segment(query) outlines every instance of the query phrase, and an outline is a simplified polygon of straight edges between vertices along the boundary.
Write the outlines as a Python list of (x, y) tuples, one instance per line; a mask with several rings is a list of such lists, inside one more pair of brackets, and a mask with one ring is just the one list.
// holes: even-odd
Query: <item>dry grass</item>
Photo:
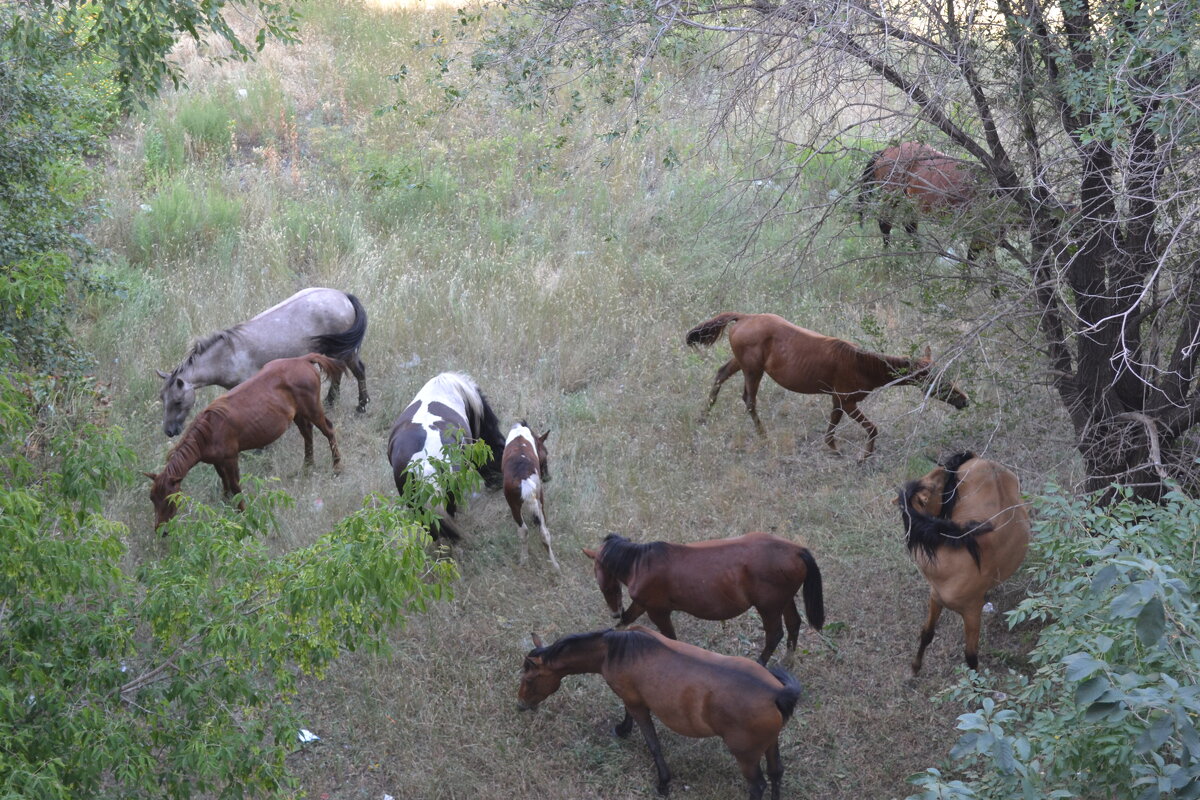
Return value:
[[(856, 241), (818, 243), (822, 262), (745, 271), (728, 268), (747, 218), (715, 215), (710, 193), (738, 165), (726, 155), (698, 155), (669, 171), (657, 156), (668, 143), (683, 153), (699, 135), (668, 125), (639, 141), (545, 147), (555, 126), (542, 117), (517, 114), (484, 93), (438, 117), (424, 115), (440, 92), (415, 66), (403, 88), (408, 105), (377, 117), (373, 112), (395, 89), (383, 76), (416, 57), (406, 44), (448, 18), (448, 12), (385, 11), (328, 0), (312, 6), (302, 48), (270, 48), (258, 64), (209, 66), (181, 52), (193, 89), (169, 95), (124, 130), (110, 172), (111, 219), (95, 235), (130, 262), (116, 271), (131, 289), (125, 301), (96, 309), (90, 336), (145, 469), (158, 469), (167, 454), (153, 368), (176, 364), (190, 338), (240, 321), (306, 285), (332, 285), (358, 294), (371, 316), (364, 352), (373, 404), (361, 417), (346, 402), (333, 414), (347, 471), (333, 479), (320, 446), (317, 471), (303, 475), (297, 434), (243, 460), (243, 474), (276, 477), (297, 500), (272, 540), (279, 552), (310, 542), (371, 492), (394, 492), (383, 449), (391, 422), (425, 380), (444, 369), (465, 369), (479, 381), (506, 426), (519, 417), (552, 430), (548, 517), (564, 572), (555, 577), (539, 554), (519, 568), (515, 531), (499, 495), (481, 494), (460, 517), (471, 538), (456, 553), (464, 571), (454, 598), (397, 632), (390, 661), (349, 654), (328, 680), (307, 682), (296, 701), (321, 741), (297, 752), (291, 760), (310, 798), (645, 797), (652, 793), (652, 763), (637, 734), (623, 742), (606, 735), (620, 709), (598, 676), (572, 677), (534, 716), (515, 713), (517, 673), (532, 630), (547, 638), (605, 626), (608, 617), (581, 549), (614, 530), (637, 540), (691, 541), (762, 529), (808, 543), (824, 573), (829, 630), (806, 633), (791, 665), (807, 692), (784, 736), (785, 797), (902, 798), (907, 775), (942, 761), (953, 739), (955, 708), (929, 702), (960, 668), (961, 622), (947, 616), (918, 681), (907, 674), (927, 591), (901, 544), (892, 487), (927, 468), (921, 456), (969, 446), (1013, 466), (1032, 491), (1049, 477), (1070, 478), (1072, 461), (1053, 402), (1026, 379), (1028, 355), (998, 339), (964, 338), (970, 323), (936, 317), (936, 307), (892, 286), (886, 265), (828, 270)], [(878, 456), (865, 466), (827, 452), (821, 441), (828, 401), (763, 385), (759, 406), (770, 437), (759, 441), (739, 402), (740, 380), (728, 383), (707, 425), (697, 422), (710, 381), (728, 349), (690, 353), (681, 342), (686, 329), (721, 310), (774, 311), (811, 327), (871, 344), (865, 320), (893, 352), (930, 341), (936, 351), (960, 353), (951, 370), (978, 402), (958, 414), (910, 389), (887, 390), (864, 406), (882, 430)], [(146, 172), (148, 135), (176, 131), (182, 109), (205, 98), (222, 98), (234, 123), (229, 150), (156, 174)], [(721, 743), (661, 733), (678, 797), (723, 798), (742, 794), (742, 779)], [(236, 201), (237, 225), (215, 229), (149, 220), (167, 185)], [(754, 614), (721, 625), (679, 618), (680, 637), (724, 653), (757, 654), (763, 632)], [(153, 557), (151, 513), (143, 486), (114, 497), (110, 513), (128, 523), (134, 558)], [(1020, 665), (1031, 634), (1007, 631), (996, 615), (987, 620), (981, 656), (987, 666)], [(183, 489), (211, 502), (220, 496), (213, 471), (201, 467)], [(840, 432), (846, 452), (857, 455), (863, 432), (846, 422)], [(258, 120), (239, 117), (246, 101), (268, 110)], [(997, 603), (1009, 607), (1022, 590), (1018, 579)], [(603, 130), (608, 121), (588, 119), (582, 130)]]

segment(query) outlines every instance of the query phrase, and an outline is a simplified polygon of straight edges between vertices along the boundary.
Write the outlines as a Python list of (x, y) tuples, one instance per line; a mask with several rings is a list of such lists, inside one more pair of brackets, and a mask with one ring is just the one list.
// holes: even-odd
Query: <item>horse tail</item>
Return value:
[(823, 598), (823, 585), (821, 573), (813, 556), (808, 549), (801, 547), (799, 555), (806, 568), (806, 575), (802, 591), (806, 617), (809, 623), (814, 629), (819, 630), (823, 627), (825, 619), (825, 612)]
[(345, 293), (346, 298), (350, 301), (355, 315), (352, 325), (342, 332), (318, 335), (311, 338), (313, 348), (321, 354), (343, 361), (348, 360), (359, 351), (367, 329), (367, 315), (363, 306), (357, 297), (350, 293)]
[(794, 676), (779, 666), (769, 667), (769, 672), (782, 684), (782, 688), (777, 692), (774, 703), (782, 715), (785, 724), (793, 714), (802, 692), (801, 684)]
[(740, 319), (744, 315), (736, 313), (726, 312), (718, 315), (711, 319), (696, 326), (687, 332), (685, 340), (686, 344), (693, 347), (700, 345), (711, 346), (719, 339), (726, 326)]
[(331, 379), (341, 376), (347, 368), (344, 362), (319, 353), (311, 353), (304, 357), (305, 360), (317, 367), (324, 372), (326, 377)]
[(503, 451), (505, 446), (505, 439), (500, 430), (498, 418), (489, 404), (485, 395), (480, 390), (479, 394), (480, 404), (480, 413), (478, 419), (472, 420), (472, 424), (476, 429), (476, 437), (486, 441), (492, 452), (492, 457), (480, 469), (480, 473), (484, 480), (486, 486), (492, 489), (498, 489), (503, 485), (502, 464)]
[(879, 184), (875, 179), (875, 172), (878, 160), (884, 151), (880, 150), (872, 154), (865, 165), (860, 177), (858, 194), (855, 200), (854, 205), (860, 227), (864, 224), (864, 210), (866, 206), (873, 198), (874, 193)]

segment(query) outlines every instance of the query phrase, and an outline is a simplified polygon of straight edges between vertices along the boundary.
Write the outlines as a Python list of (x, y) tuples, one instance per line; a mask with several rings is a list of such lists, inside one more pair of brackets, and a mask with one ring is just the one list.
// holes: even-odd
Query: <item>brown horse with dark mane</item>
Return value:
[(923, 358), (910, 358), (884, 355), (860, 349), (851, 343), (802, 328), (774, 314), (744, 314), (726, 312), (698, 325), (687, 333), (686, 343), (691, 346), (715, 344), (727, 327), (733, 357), (717, 371), (709, 397), (710, 410), (723, 383), (739, 371), (744, 373), (743, 401), (760, 435), (766, 435), (757, 412), (756, 399), (763, 372), (784, 388), (797, 393), (832, 395), (833, 406), (825, 439), (826, 444), (837, 452), (834, 431), (844, 414), (859, 423), (868, 434), (864, 460), (873, 453), (878, 430), (859, 409), (859, 403), (875, 390), (883, 386), (915, 385), (923, 387), (933, 396), (958, 409), (966, 408), (970, 399), (936, 370), (927, 347)]
[[(864, 207), (880, 195), (878, 223), (885, 248), (889, 246), (893, 220), (899, 219), (908, 235), (917, 236), (918, 217), (963, 210), (980, 196), (979, 182), (962, 161), (921, 143), (908, 141), (874, 153), (863, 170), (859, 196), (855, 204), (861, 225)], [(968, 250), (968, 260), (972, 260), (988, 246), (982, 239), (973, 235)]]
[(226, 497), (241, 493), (238, 456), (241, 451), (261, 448), (278, 439), (294, 421), (304, 440), (304, 463), (310, 467), (314, 462), (312, 429), (314, 424), (329, 441), (335, 475), (340, 465), (340, 456), (332, 423), (327, 420), (320, 400), (321, 372), (328, 376), (341, 375), (346, 368), (343, 363), (316, 353), (304, 356), (270, 361), (254, 376), (210, 403), (191, 423), (178, 443), (171, 451), (164, 469), (159, 474), (143, 473), (152, 480), (150, 496), (155, 510), (155, 530), (176, 515), (176, 504), (168, 498), (178, 492), (182, 481), (192, 467), (201, 462), (212, 464), (220, 477)]
[(623, 631), (607, 630), (566, 636), (548, 647), (534, 634), (535, 649), (525, 656), (518, 696), (518, 709), (531, 710), (558, 689), (564, 675), (599, 672), (626, 707), (626, 716), (612, 731), (619, 737), (627, 737), (636, 721), (653, 756), (658, 775), (657, 792), (665, 797), (669, 790), (671, 774), (663, 757), (652, 715), (677, 733), (694, 738), (721, 737), (748, 783), (750, 800), (761, 799), (767, 784), (761, 764), (765, 756), (772, 800), (779, 800), (783, 768), (779, 750), (779, 733), (792, 715), (801, 693), (800, 683), (780, 667), (768, 669), (748, 659), (716, 654), (698, 647), (674, 641), (639, 626)]
[[(583, 549), (593, 561), (597, 584), (619, 625), (631, 624), (644, 613), (670, 639), (677, 638), (671, 620), (672, 611), (680, 611), (705, 620), (726, 620), (740, 615), (752, 607), (758, 611), (764, 625), (765, 645), (758, 661), (765, 665), (782, 639), (784, 622), (788, 633), (787, 650), (796, 649), (801, 621), (794, 597), (802, 588), (806, 615), (811, 627), (819, 630), (825, 624), (821, 573), (809, 549), (760, 531), (737, 537), (684, 544), (661, 542), (638, 544), (614, 533), (607, 536), (598, 550)], [(622, 612), (622, 583), (628, 587), (631, 605)]]
[(901, 487), (896, 502), (902, 513), (908, 550), (930, 586), (928, 617), (921, 631), (918, 651), (911, 665), (914, 676), (921, 668), (925, 649), (932, 640), (943, 607), (958, 613), (964, 621), (965, 659), (969, 668), (976, 669), (982, 610), (986, 593), (1012, 575), (1024, 560), (1030, 536), (1030, 521), (1020, 495), (1019, 480), (1009, 469), (965, 451), (951, 457), (928, 474)]

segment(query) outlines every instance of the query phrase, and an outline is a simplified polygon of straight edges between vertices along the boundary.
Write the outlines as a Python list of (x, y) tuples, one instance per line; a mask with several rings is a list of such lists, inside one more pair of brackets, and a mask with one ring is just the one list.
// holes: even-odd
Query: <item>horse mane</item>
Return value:
[(590, 643), (596, 639), (610, 633), (613, 629), (605, 629), (597, 631), (574, 634), (563, 637), (549, 645), (537, 648), (529, 653), (529, 657), (540, 657), (545, 661), (556, 659), (566, 651), (574, 648), (582, 644)]
[(614, 665), (620, 665), (641, 658), (649, 651), (662, 647), (661, 643), (655, 638), (644, 631), (632, 630), (610, 630), (601, 632), (607, 645), (607, 661)]
[(881, 384), (896, 379), (915, 375), (917, 371), (915, 364), (915, 359), (901, 356), (893, 356), (865, 349), (847, 341), (834, 338), (834, 349), (840, 351), (842, 359), (853, 361), (861, 368), (868, 372), (883, 370), (880, 375), (882, 379)]
[(905, 543), (910, 552), (914, 552), (919, 548), (930, 562), (935, 562), (939, 547), (965, 548), (977, 565), (981, 569), (979, 546), (976, 537), (994, 529), (991, 523), (968, 523), (966, 528), (941, 516), (936, 517), (915, 509), (912, 504), (915, 494), (922, 488), (920, 480), (914, 480), (905, 484), (899, 491), (898, 503), (905, 525), (906, 538)]
[(963, 464), (975, 458), (975, 454), (970, 451), (962, 451), (951, 456), (941, 463), (946, 475), (942, 493), (941, 511), (939, 516), (948, 519), (952, 516), (958, 498), (957, 491), (960, 480), (959, 471)]
[(241, 331), (243, 322), (226, 329), (213, 332), (205, 336), (194, 339), (191, 343), (182, 361), (172, 372), (170, 377), (174, 377), (185, 367), (194, 363), (196, 358), (206, 352), (220, 342), (232, 344), (234, 336)]
[(188, 427), (177, 443), (169, 450), (162, 474), (167, 478), (181, 480), (200, 459), (200, 447), (197, 441), (202, 438), (210, 438), (213, 433), (213, 416), (222, 415), (222, 410), (209, 407), (200, 412)]
[(634, 568), (647, 560), (655, 557), (665, 549), (665, 542), (635, 543), (616, 533), (611, 533), (606, 536), (596, 557), (601, 567), (611, 575), (619, 580), (626, 580)]

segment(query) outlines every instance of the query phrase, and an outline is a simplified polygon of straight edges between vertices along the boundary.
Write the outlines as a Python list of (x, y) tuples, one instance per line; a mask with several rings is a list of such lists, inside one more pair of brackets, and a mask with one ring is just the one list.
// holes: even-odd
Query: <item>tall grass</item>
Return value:
[[(917, 683), (907, 679), (907, 664), (923, 614), (925, 587), (904, 553), (891, 497), (894, 484), (928, 468), (925, 456), (969, 445), (1013, 466), (1033, 491), (1047, 475), (1069, 476), (1073, 465), (1054, 404), (1028, 380), (1028, 355), (1005, 339), (963, 338), (971, 323), (951, 317), (917, 287), (901, 285), (848, 215), (821, 237), (780, 251), (742, 249), (771, 199), (754, 192), (756, 141), (706, 149), (702, 119), (688, 114), (705, 87), (679, 75), (655, 125), (638, 136), (602, 137), (626, 124), (619, 105), (563, 127), (549, 115), (515, 110), (483, 86), (448, 109), (429, 33), (456, 23), (452, 11), (378, 10), (338, 0), (311, 0), (301, 47), (268, 49), (257, 63), (205, 65), (187, 48), (178, 54), (192, 84), (130, 120), (114, 147), (108, 187), (110, 219), (93, 234), (116, 254), (112, 275), (126, 287), (122, 301), (95, 308), (88, 334), (145, 470), (158, 470), (166, 454), (154, 370), (178, 364), (190, 339), (248, 318), (305, 286), (327, 284), (359, 295), (371, 320), (363, 351), (373, 404), (358, 417), (347, 402), (333, 412), (345, 464), (343, 475), (301, 470), (300, 437), (290, 433), (264, 452), (243, 454), (242, 474), (275, 479), (298, 499), (271, 542), (281, 552), (311, 540), (373, 492), (394, 493), (384, 451), (390, 423), (429, 376), (453, 368), (475, 376), (506, 425), (519, 418), (552, 431), (548, 517), (564, 572), (556, 578), (539, 557), (518, 568), (516, 535), (501, 498), (484, 493), (461, 514), (471, 538), (456, 552), (464, 571), (456, 595), (396, 634), (392, 661), (348, 654), (339, 673), (306, 685), (297, 700), (323, 740), (298, 751), (293, 761), (311, 797), (637, 797), (650, 792), (651, 763), (638, 737), (619, 743), (606, 734), (620, 709), (597, 678), (575, 677), (533, 717), (515, 715), (516, 673), (533, 629), (545, 637), (602, 627), (608, 620), (581, 548), (616, 530), (638, 540), (693, 541), (763, 528), (810, 544), (824, 572), (831, 627), (824, 637), (808, 632), (792, 665), (808, 693), (784, 737), (785, 795), (850, 799), (904, 796), (903, 777), (941, 759), (952, 741), (954, 709), (928, 703), (959, 663), (959, 629), (946, 624)], [(811, 328), (900, 354), (931, 344), (973, 394), (973, 408), (958, 414), (910, 389), (886, 389), (864, 406), (883, 432), (875, 460), (854, 464), (864, 435), (850, 422), (838, 430), (848, 457), (830, 455), (821, 443), (829, 401), (763, 385), (758, 406), (770, 437), (758, 440), (731, 380), (705, 425), (698, 422), (710, 383), (728, 348), (691, 352), (682, 345), (686, 329), (722, 310), (773, 311)], [(719, 741), (692, 741), (661, 732), (678, 793), (712, 799), (742, 792), (741, 777)], [(811, 175), (759, 231), (763, 247), (792, 242), (801, 211), (852, 183), (857, 164), (812, 161)], [(762, 629), (752, 616), (722, 624), (677, 619), (680, 637), (724, 653), (756, 654)], [(113, 496), (110, 513), (128, 523), (134, 560), (154, 557), (150, 509), (144, 486)], [(1019, 664), (1028, 638), (991, 621), (982, 650), (985, 665)], [(213, 501), (220, 489), (211, 469), (199, 467), (183, 490)]]

